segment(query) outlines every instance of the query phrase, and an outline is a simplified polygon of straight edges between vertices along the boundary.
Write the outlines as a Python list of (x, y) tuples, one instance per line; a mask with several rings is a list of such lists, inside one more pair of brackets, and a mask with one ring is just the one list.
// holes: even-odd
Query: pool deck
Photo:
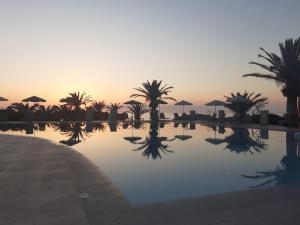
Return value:
[[(299, 224), (300, 191), (299, 186), (289, 186), (228, 193), (206, 197), (187, 199), (132, 207), (111, 180), (90, 161), (83, 155), (69, 147), (54, 144), (50, 141), (38, 138), (7, 135), (0, 135), (0, 224), (7, 225), (144, 225), (238, 225), (266, 225)], [(88, 193), (88, 199), (80, 199), (80, 193)]]

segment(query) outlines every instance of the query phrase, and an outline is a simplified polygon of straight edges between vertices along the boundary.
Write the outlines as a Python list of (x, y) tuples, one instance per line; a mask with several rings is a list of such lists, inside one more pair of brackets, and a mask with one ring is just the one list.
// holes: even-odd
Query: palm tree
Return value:
[(70, 93), (68, 94), (70, 95), (65, 98), (60, 99), (60, 103), (61, 102), (65, 103), (65, 105), (68, 105), (72, 107), (72, 108), (75, 112), (79, 112), (82, 111), (82, 106), (86, 106), (87, 104), (88, 103), (92, 101), (91, 98), (91, 96), (86, 94), (85, 92), (81, 93), (79, 91), (77, 92)]
[(112, 111), (115, 111), (117, 113), (119, 113), (117, 112), (125, 106), (121, 105), (121, 103), (112, 103), (108, 106), (105, 106)]
[(97, 113), (101, 113), (102, 111), (105, 107), (105, 102), (103, 101), (98, 101), (93, 102), (91, 106), (93, 111)]
[(249, 93), (246, 91), (242, 94), (239, 92), (235, 93), (237, 94), (231, 93), (229, 97), (225, 96), (227, 104), (224, 105), (232, 111), (237, 115), (239, 120), (242, 120), (245, 115), (249, 110), (253, 108), (257, 109), (268, 104), (267, 98), (263, 97), (262, 96), (261, 98), (262, 94)]
[(72, 106), (66, 104), (58, 106), (56, 114), (57, 112), (59, 119), (68, 120), (70, 119), (70, 114), (72, 110)]
[[(119, 115), (118, 111), (124, 107), (124, 106), (119, 103), (112, 103), (108, 106), (107, 107), (109, 110), (110, 108), (110, 113), (108, 119), (110, 121), (115, 121), (119, 119), (120, 119), (120, 115)], [(111, 129), (114, 130), (116, 129)]]
[(149, 111), (146, 106), (145, 104), (134, 104), (126, 107), (130, 110), (128, 111), (133, 114), (136, 121), (140, 121), (142, 115), (148, 112)]
[(298, 109), (297, 108), (297, 97), (300, 96), (299, 86), (300, 82), (300, 36), (297, 40), (290, 39), (286, 39), (284, 43), (279, 43), (279, 45), (281, 56), (279, 56), (274, 53), (268, 53), (265, 49), (261, 48), (259, 49), (264, 53), (257, 56), (263, 59), (269, 64), (264, 64), (256, 62), (250, 62), (250, 64), (256, 65), (267, 71), (269, 73), (252, 73), (243, 75), (243, 77), (255, 77), (262, 78), (275, 81), (281, 88), (283, 94), (287, 99), (286, 110), (287, 118), (287, 125), (292, 126), (296, 126), (297, 124)]
[(133, 97), (140, 97), (145, 98), (146, 102), (149, 102), (149, 106), (151, 109), (150, 115), (151, 119), (151, 121), (157, 121), (158, 119), (158, 113), (157, 108), (159, 104), (159, 100), (168, 99), (176, 101), (177, 100), (171, 97), (166, 97), (173, 88), (172, 86), (162, 85), (162, 81), (153, 80), (151, 83), (148, 80), (146, 83), (142, 83), (142, 87), (138, 88), (134, 88), (134, 89), (139, 92), (130, 96)]
[(37, 117), (41, 120), (46, 120), (51, 119), (53, 115), (59, 111), (59, 107), (56, 105), (51, 106), (53, 105), (51, 105), (47, 106), (47, 107), (43, 105), (38, 105), (36, 108), (36, 113), (40, 115)]
[(24, 112), (28, 110), (35, 111), (38, 106), (39, 105), (35, 104), (31, 106), (30, 107), (28, 103), (25, 104), (23, 103), (14, 103), (7, 107), (8, 112), (9, 111), (11, 111), (19, 113), (26, 113)]

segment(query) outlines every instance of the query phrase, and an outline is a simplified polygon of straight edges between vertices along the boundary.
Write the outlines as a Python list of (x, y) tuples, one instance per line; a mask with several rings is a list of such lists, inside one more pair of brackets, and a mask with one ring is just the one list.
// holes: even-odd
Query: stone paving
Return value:
[[(49, 141), (38, 138), (6, 135), (0, 135), (0, 225), (141, 225), (223, 225), (267, 225), (300, 224), (299, 217), (300, 207), (300, 191), (299, 186), (291, 186), (236, 192), (205, 197), (180, 200), (132, 207), (113, 183), (91, 162), (84, 156), (71, 148), (55, 144)], [(88, 193), (88, 199), (80, 199), (81, 193)]]

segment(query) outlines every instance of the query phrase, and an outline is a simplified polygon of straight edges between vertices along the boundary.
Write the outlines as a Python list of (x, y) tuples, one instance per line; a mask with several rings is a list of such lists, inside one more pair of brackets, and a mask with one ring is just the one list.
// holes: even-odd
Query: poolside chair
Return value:
[(188, 124), (187, 122), (183, 122), (182, 124), (181, 122), (182, 128), (186, 128)]
[(195, 110), (192, 110), (190, 111), (189, 120), (196, 120), (196, 111)]
[(194, 123), (190, 123), (190, 130), (195, 130), (196, 128), (196, 124)]
[(181, 120), (187, 120), (188, 118), (187, 114), (186, 113), (182, 113)]
[(177, 128), (179, 125), (179, 123), (174, 123), (174, 128)]
[(161, 121), (162, 120), (170, 120), (170, 118), (165, 117), (165, 114), (164, 113), (160, 113), (160, 117), (159, 115)]
[(162, 122), (160, 124), (159, 122), (159, 127), (162, 128), (164, 128), (166, 123)]
[(178, 114), (179, 113), (174, 113), (174, 120), (180, 120), (180, 118)]
[(123, 125), (123, 129), (127, 129), (129, 125), (129, 123), (128, 122), (124, 122)]

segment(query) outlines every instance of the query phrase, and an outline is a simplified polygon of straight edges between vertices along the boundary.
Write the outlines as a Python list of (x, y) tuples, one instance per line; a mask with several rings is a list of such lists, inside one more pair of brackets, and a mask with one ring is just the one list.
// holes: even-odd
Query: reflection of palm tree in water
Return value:
[(255, 130), (251, 130), (251, 135), (248, 129), (244, 128), (232, 128), (233, 132), (232, 134), (224, 138), (222, 142), (228, 143), (225, 149), (229, 149), (231, 152), (235, 152), (238, 154), (242, 153), (246, 154), (249, 153), (253, 154), (256, 152), (261, 152), (262, 150), (266, 150), (267, 145), (261, 138), (259, 132), (259, 130), (253, 131)]
[(99, 131), (104, 132), (105, 131), (105, 127), (103, 123), (93, 123), (93, 131), (96, 131), (94, 132), (98, 131), (101, 132)]
[(169, 146), (167, 144), (163, 144), (164, 141), (171, 141), (175, 139), (170, 140), (166, 137), (160, 137), (158, 134), (158, 123), (156, 122), (151, 122), (149, 135), (150, 136), (146, 137), (145, 141), (137, 143), (142, 145), (138, 148), (133, 151), (143, 151), (142, 155), (147, 158), (152, 157), (152, 159), (161, 159), (161, 152), (165, 154), (169, 153), (173, 153), (173, 151), (169, 150)]
[(291, 184), (300, 184), (300, 144), (294, 138), (294, 133), (290, 132), (286, 132), (286, 154), (280, 162), (282, 164), (273, 170), (267, 171), (258, 171), (256, 175), (248, 176), (250, 175), (241, 175), (245, 178), (251, 179), (264, 180), (259, 184), (251, 187), (258, 187), (267, 185), (272, 184), (278, 185)]
[(69, 123), (67, 124), (57, 124), (55, 128), (56, 130), (60, 130), (62, 134), (64, 134), (69, 139), (60, 141), (60, 143), (67, 145), (72, 146), (81, 142), (85, 140), (85, 137), (89, 137), (90, 136), (88, 132), (85, 131), (85, 124), (83, 123)]

